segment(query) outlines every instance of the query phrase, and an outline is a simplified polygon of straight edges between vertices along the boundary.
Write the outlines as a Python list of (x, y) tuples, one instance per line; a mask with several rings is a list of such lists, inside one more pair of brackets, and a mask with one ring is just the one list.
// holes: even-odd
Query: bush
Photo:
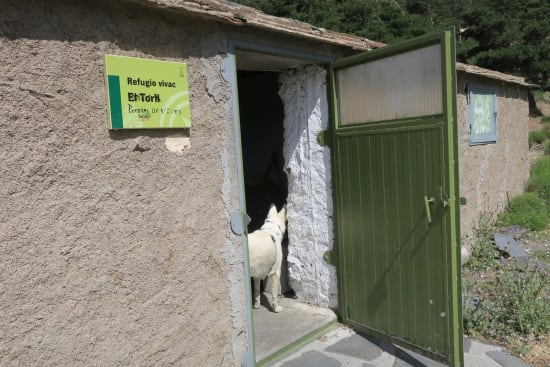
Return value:
[(534, 192), (538, 193), (547, 205), (550, 203), (550, 157), (541, 157), (534, 162), (531, 168), (531, 171), (529, 179), (527, 183), (527, 191)]
[(496, 272), (495, 278), (485, 282), (474, 281), (465, 285), (464, 290), (467, 297), (465, 297), (463, 319), (465, 330), (468, 334), (479, 334), (487, 338), (510, 341), (518, 336), (530, 336), (539, 337), (547, 333), (550, 329), (550, 303), (547, 299), (550, 295), (550, 274), (529, 263), (523, 268), (517, 266), (516, 261), (509, 261), (500, 268), (495, 268)]
[(536, 143), (539, 144), (543, 142), (547, 137), (545, 132), (541, 131), (532, 131), (530, 132), (529, 133), (528, 141), (529, 143), (529, 147)]
[(545, 91), (538, 89), (540, 90), (534, 90), (533, 92), (533, 96), (536, 101), (550, 102), (550, 92), (548, 91), (545, 92)]
[(500, 255), (493, 244), (493, 218), (490, 214), (486, 213), (481, 215), (476, 227), (474, 230), (474, 240), (472, 246), (472, 254), (465, 265), (470, 269), (475, 270), (485, 270), (495, 266), (497, 264), (497, 260)]
[(524, 335), (531, 334), (535, 336), (540, 336), (550, 331), (550, 303), (547, 298), (550, 296), (550, 278), (548, 273), (541, 269), (536, 265), (530, 263), (523, 269), (519, 268), (516, 263), (512, 261), (505, 266), (497, 277), (496, 288), (501, 290), (500, 296), (496, 300), (496, 305), (499, 310), (497, 318), (505, 330), (509, 329)]
[(550, 155), (550, 140), (546, 140), (544, 143), (544, 152), (546, 155)]
[(529, 192), (515, 197), (510, 201), (509, 208), (499, 216), (497, 223), (498, 226), (520, 225), (534, 231), (545, 229), (550, 221), (547, 207), (537, 193)]

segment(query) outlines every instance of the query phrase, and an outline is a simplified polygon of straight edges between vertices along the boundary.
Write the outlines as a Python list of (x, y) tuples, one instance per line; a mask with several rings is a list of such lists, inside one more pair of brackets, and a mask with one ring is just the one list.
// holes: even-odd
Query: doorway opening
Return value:
[[(237, 51), (237, 76), (240, 124), (246, 204), (246, 210), (251, 220), (248, 229), (249, 234), (264, 223), (270, 204), (274, 203), (279, 211), (287, 203), (288, 216), (287, 233), (283, 241), (283, 263), (281, 269), (279, 304), (284, 310), (275, 314), (269, 305), (271, 287), (266, 278), (262, 287), (262, 306), (252, 311), (256, 365), (262, 365), (275, 361), (299, 346), (305, 339), (316, 338), (337, 320), (334, 312), (328, 308), (328, 300), (323, 306), (307, 292), (316, 293), (315, 288), (324, 287), (320, 283), (330, 283), (315, 276), (316, 264), (322, 257), (324, 248), (320, 246), (309, 246), (300, 240), (310, 232), (298, 217), (304, 217), (304, 208), (309, 207), (309, 191), (302, 188), (312, 184), (306, 175), (296, 175), (296, 164), (291, 163), (293, 151), (310, 142), (300, 143), (300, 139), (314, 139), (313, 133), (304, 137), (303, 133), (308, 131), (308, 108), (287, 105), (293, 100), (284, 96), (282, 79), (290, 75), (294, 77), (302, 73), (300, 66), (311, 62), (246, 51)], [(308, 247), (311, 252), (301, 250), (299, 246)], [(306, 168), (311, 168), (307, 162), (302, 162)], [(310, 271), (314, 275), (307, 277), (305, 273)], [(307, 183), (300, 182), (305, 176)], [(248, 300), (250, 308), (253, 300)], [(305, 161), (311, 157), (302, 157)], [(318, 283), (314, 285), (303, 282)], [(290, 265), (287, 257), (291, 258)]]

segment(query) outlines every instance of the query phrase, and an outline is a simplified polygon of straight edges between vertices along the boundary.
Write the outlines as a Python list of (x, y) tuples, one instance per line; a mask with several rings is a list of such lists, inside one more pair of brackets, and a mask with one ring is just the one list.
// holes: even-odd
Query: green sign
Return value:
[(105, 55), (105, 71), (107, 95), (109, 110), (109, 129), (116, 129), (179, 128), (189, 128), (191, 124), (187, 70), (187, 65), (183, 63), (109, 55)]

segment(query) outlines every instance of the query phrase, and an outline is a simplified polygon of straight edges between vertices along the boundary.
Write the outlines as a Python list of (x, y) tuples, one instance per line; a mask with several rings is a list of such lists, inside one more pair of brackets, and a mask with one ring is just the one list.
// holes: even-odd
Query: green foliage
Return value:
[(497, 312), (497, 321), (505, 328), (523, 334), (531, 334), (535, 336), (540, 336), (550, 331), (550, 303), (548, 298), (550, 295), (550, 278), (549, 274), (537, 266), (529, 263), (526, 268), (521, 271), (513, 261), (505, 266), (498, 275), (496, 284), (497, 288), (502, 290), (497, 298), (496, 303), (497, 309), (501, 312)]
[(550, 12), (550, 3), (546, 0), (531, 0), (527, 1), (511, 0), (484, 0), (473, 2), (464, 12), (461, 18), (464, 30), (461, 34), (461, 45), (458, 49), (458, 57), (461, 61), (486, 67), (508, 73), (527, 76), (529, 81), (539, 84), (545, 89), (550, 88), (548, 79), (550, 75), (550, 61), (547, 56), (550, 52), (550, 42), (544, 41), (550, 33), (550, 23), (548, 19)]
[(531, 337), (540, 337), (550, 332), (550, 273), (530, 260), (522, 267), (513, 260), (501, 259), (492, 242), (493, 227), (490, 214), (482, 214), (474, 233), (474, 243), (472, 247), (472, 255), (464, 268), (463, 283), (464, 302), (463, 309), (463, 323), (466, 334), (472, 335), (517, 345), (518, 339), (522, 345)]
[(487, 213), (481, 215), (474, 231), (474, 240), (472, 246), (472, 253), (465, 265), (468, 268), (474, 270), (484, 270), (493, 267), (497, 264), (497, 260), (500, 255), (493, 244), (493, 216)]
[(537, 231), (546, 228), (550, 220), (548, 208), (536, 192), (528, 192), (515, 197), (511, 200), (508, 208), (499, 217), (496, 224), (500, 226), (516, 225), (520, 225), (533, 231)]
[(549, 273), (529, 263), (523, 268), (518, 266), (514, 261), (509, 261), (499, 268), (495, 268), (496, 277), (486, 282), (475, 280), (465, 285), (464, 290), (468, 297), (465, 302), (463, 315), (465, 331), (472, 336), (478, 334), (487, 338), (510, 341), (515, 338), (530, 336), (538, 337), (550, 332), (550, 301), (550, 277)]
[(546, 138), (546, 133), (542, 131), (530, 131), (529, 134), (528, 138), (529, 146), (530, 147), (536, 143), (539, 144), (543, 142)]
[(254, 7), (272, 15), (290, 18), (306, 22), (319, 27), (356, 35), (382, 42), (391, 43), (404, 39), (423, 35), (433, 28), (428, 19), (423, 16), (408, 13), (405, 8), (406, 1), (326, 0), (302, 0), (298, 1), (284, 0), (235, 0), (239, 3)]
[(531, 171), (529, 179), (527, 183), (527, 191), (534, 192), (538, 193), (547, 205), (550, 204), (550, 157), (541, 157), (534, 162), (531, 167)]
[(544, 124), (550, 124), (550, 116), (545, 116), (541, 118), (541, 123)]
[(544, 143), (544, 151), (545, 155), (550, 155), (550, 140), (546, 140)]
[[(482, 214), (474, 234), (474, 243), (472, 247), (472, 255), (463, 268), (463, 326), (466, 334), (481, 337), (505, 344), (509, 349), (525, 355), (532, 341), (547, 338), (550, 332), (550, 271), (531, 259), (525, 264), (521, 265), (512, 260), (501, 258), (493, 246), (492, 239), (493, 228), (490, 215)], [(545, 228), (549, 220), (548, 207), (542, 199), (550, 194), (550, 156), (538, 159), (532, 166), (529, 187), (533, 190), (512, 199), (508, 210), (500, 216), (497, 225), (519, 224), (531, 228)], [(547, 241), (550, 231), (540, 232), (529, 232), (528, 236), (530, 240)], [(550, 252), (546, 250), (534, 252), (533, 258), (549, 263)]]
[(544, 250), (533, 251), (533, 257), (538, 260), (542, 262), (544, 262), (550, 265), (550, 252), (549, 250), (543, 251)]
[[(527, 192), (521, 195), (512, 198), (506, 211), (500, 214), (496, 224), (501, 226), (505, 226), (515, 224), (523, 226), (533, 231), (544, 230), (550, 221), (550, 215), (549, 211), (550, 205), (550, 157), (541, 157), (534, 162), (531, 168), (531, 173), (527, 185)], [(545, 141), (545, 150), (550, 151), (550, 141)]]
[[(488, 292), (486, 290), (487, 285), (484, 286), (475, 281), (468, 281), (463, 283), (463, 290), (464, 296), (463, 303), (463, 326), (466, 334), (476, 336), (481, 335), (490, 339), (489, 332), (494, 330), (493, 323), (494, 325), (493, 311), (495, 307), (490, 297), (481, 297)], [(488, 288), (493, 289), (490, 285)]]
[(257, 8), (269, 14), (305, 21), (319, 27), (357, 35), (381, 42), (392, 43), (453, 26), (458, 30), (457, 56), (459, 61), (470, 63), (508, 73), (521, 75), (527, 77), (528, 81), (541, 85), (544, 89), (549, 90), (550, 64), (550, 43), (548, 39), (550, 32), (550, 2), (546, 0), (488, 0), (466, 1), (444, 0), (240, 0), (234, 0), (239, 3)]
[(542, 101), (548, 103), (550, 103), (550, 91), (544, 91), (540, 89), (536, 90), (534, 90), (533, 93), (534, 98), (538, 103), (538, 101)]

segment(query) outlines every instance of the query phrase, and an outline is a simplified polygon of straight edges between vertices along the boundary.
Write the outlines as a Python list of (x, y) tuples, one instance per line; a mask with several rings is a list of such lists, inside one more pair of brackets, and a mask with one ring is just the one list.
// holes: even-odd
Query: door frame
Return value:
[[(458, 147), (456, 90), (456, 53), (454, 45), (455, 31), (453, 29), (420, 37), (413, 40), (385, 47), (346, 58), (335, 62), (330, 65), (328, 86), (331, 123), (328, 139), (331, 146), (335, 147), (337, 131), (352, 131), (361, 127), (354, 125), (342, 127), (338, 126), (339, 115), (338, 111), (339, 105), (337, 98), (337, 82), (335, 78), (335, 69), (354, 65), (403, 53), (438, 43), (441, 44), (441, 56), (443, 61), (441, 66), (442, 88), (442, 115), (445, 120), (444, 133), (444, 155), (443, 162), (445, 179), (448, 183), (449, 193), (449, 213), (447, 221), (449, 228), (449, 236), (446, 245), (446, 259), (449, 266), (446, 286), (449, 291), (449, 297), (448, 304), (450, 316), (449, 322), (450, 334), (450, 354), (448, 362), (453, 366), (463, 366), (462, 304), (461, 285), (459, 202), (458, 169)], [(343, 253), (342, 246), (338, 244), (340, 238), (338, 224), (334, 224), (335, 237), (334, 251), (331, 255), (331, 262), (336, 264), (337, 269), (339, 308), (342, 310), (346, 303), (342, 293), (343, 267), (341, 261)], [(338, 218), (338, 199), (336, 190), (337, 166), (335, 151), (331, 151), (333, 185), (334, 219)], [(422, 354), (423, 350), (396, 338), (391, 338), (384, 334), (375, 335), (407, 347), (411, 347)]]
[[(237, 40), (229, 40), (229, 53), (221, 62), (221, 73), (224, 79), (230, 84), (231, 92), (233, 127), (236, 155), (239, 201), (239, 208), (235, 209), (231, 216), (231, 227), (234, 234), (241, 235), (243, 251), (247, 329), (247, 340), (248, 348), (241, 365), (245, 367), (261, 366), (270, 363), (283, 356), (277, 353), (263, 361), (256, 361), (256, 356), (254, 334), (254, 324), (251, 301), (252, 297), (252, 291), (250, 281), (249, 255), (248, 250), (247, 227), (249, 220), (246, 210), (246, 204), (242, 147), (237, 72), (237, 51), (246, 51), (278, 57), (285, 57), (307, 61), (312, 64), (327, 65), (334, 61), (334, 59), (288, 49), (284, 49), (247, 41)], [(296, 348), (300, 347), (303, 343), (298, 343), (280, 352), (285, 354)]]

